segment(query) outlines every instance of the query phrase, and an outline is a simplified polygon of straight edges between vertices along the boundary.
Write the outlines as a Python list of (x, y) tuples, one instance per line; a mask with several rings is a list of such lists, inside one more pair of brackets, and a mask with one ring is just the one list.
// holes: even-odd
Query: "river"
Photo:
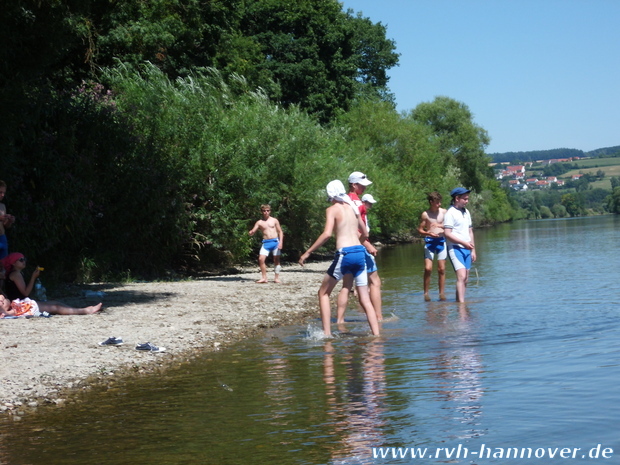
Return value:
[(96, 389), (83, 395), (81, 403), (61, 409), (46, 409), (19, 422), (2, 423), (6, 459), (10, 465), (131, 464), (402, 464), (406, 463), (503, 464), (593, 462), (620, 463), (620, 439), (617, 426), (620, 415), (620, 339), (619, 308), (620, 219), (616, 216), (518, 222), (476, 232), (478, 260), (473, 267), (465, 305), (454, 302), (454, 274), (448, 265), (448, 302), (437, 301), (436, 274), (432, 274), (432, 302), (425, 302), (422, 293), (423, 254), (419, 244), (383, 249), (377, 259), (384, 285), (384, 316), (382, 337), (369, 338), (367, 325), (352, 300), (345, 325), (334, 339), (321, 340), (318, 319), (307, 326), (280, 328), (154, 377), (121, 381), (112, 389)]

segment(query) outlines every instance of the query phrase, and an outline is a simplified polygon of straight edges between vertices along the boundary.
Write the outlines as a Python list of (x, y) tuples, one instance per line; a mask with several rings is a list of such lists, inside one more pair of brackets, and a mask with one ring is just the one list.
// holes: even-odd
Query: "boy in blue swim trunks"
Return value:
[[(368, 211), (376, 202), (372, 196), (364, 193), (367, 187), (372, 183), (364, 173), (357, 171), (350, 174), (348, 179), (349, 187), (348, 197), (358, 206), (362, 220), (365, 225), (365, 230), (368, 235), (370, 230), (367, 215)], [(377, 254), (377, 250), (367, 237), (362, 243), (367, 250), (366, 255), (369, 286), (369, 292), (372, 303), (379, 321), (383, 321), (382, 310), (382, 299), (381, 280), (375, 258)], [(344, 285), (339, 293), (337, 307), (337, 323), (345, 323), (344, 316), (346, 310), (349, 297), (352, 289)], [(367, 201), (370, 198), (372, 202)], [(366, 201), (362, 200), (366, 197)]]
[(256, 283), (268, 283), (267, 276), (266, 260), (269, 255), (273, 254), (275, 269), (275, 283), (280, 283), (279, 275), (281, 270), (280, 261), (280, 257), (283, 244), (283, 233), (279, 221), (275, 218), (271, 217), (271, 206), (266, 204), (261, 206), (261, 211), (263, 218), (255, 223), (254, 227), (248, 232), (251, 237), (260, 229), (263, 239), (261, 248), (259, 252), (259, 265), (262, 277)]
[(425, 259), (423, 284), (425, 301), (431, 301), (429, 293), (431, 277), (434, 259), (437, 258), (437, 266), (439, 294), (440, 300), (445, 300), (445, 262), (447, 255), (447, 248), (445, 243), (444, 230), (444, 217), (446, 209), (441, 208), (442, 196), (437, 192), (431, 192), (427, 197), (429, 204), (429, 209), (423, 212), (421, 216), (418, 232), (424, 237), (425, 243), (424, 251)]
[[(331, 312), (330, 295), (336, 284), (343, 278), (345, 286), (352, 286), (354, 279), (357, 288), (359, 301), (366, 314), (373, 335), (379, 335), (379, 324), (368, 291), (368, 279), (366, 269), (366, 250), (361, 241), (365, 240), (367, 233), (357, 207), (345, 192), (344, 185), (338, 179), (327, 184), (328, 198), (332, 205), (326, 209), (326, 221), (323, 233), (319, 236), (312, 246), (300, 257), (299, 263), (302, 267), (312, 252), (320, 247), (335, 234), (337, 251), (333, 262), (327, 271), (318, 293), (319, 304), (324, 334), (327, 337), (331, 336)], [(363, 231), (361, 237), (359, 231)]]
[(444, 234), (447, 240), (448, 246), (448, 255), (453, 266), (457, 277), (456, 290), (456, 300), (459, 302), (465, 302), (465, 292), (468, 280), (471, 264), (476, 261), (475, 243), (470, 212), (464, 207), (468, 204), (470, 190), (461, 187), (451, 190), (452, 203), (444, 217)]

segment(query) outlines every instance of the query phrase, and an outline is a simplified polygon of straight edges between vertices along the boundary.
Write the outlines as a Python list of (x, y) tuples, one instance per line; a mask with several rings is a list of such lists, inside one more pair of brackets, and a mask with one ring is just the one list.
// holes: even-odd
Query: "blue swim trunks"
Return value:
[(367, 273), (372, 273), (378, 271), (378, 266), (377, 268), (375, 257), (366, 250), (366, 263)]
[(438, 260), (445, 260), (447, 256), (446, 242), (444, 237), (432, 238), (434, 237), (425, 237), (425, 246), (424, 253), (426, 259), (434, 260), (435, 256), (436, 256)]
[(2, 234), (4, 235), (0, 235), (0, 259), (1, 259), (5, 258), (8, 254), (8, 243), (6, 235)]
[(334, 259), (327, 272), (328, 275), (339, 281), (343, 278), (345, 274), (352, 274), (355, 279), (355, 286), (368, 286), (366, 263), (366, 250), (362, 245), (345, 247), (338, 250), (335, 255)]
[(263, 239), (261, 248), (258, 255), (262, 255), (269, 256), (272, 251), (274, 256), (279, 256), (282, 251), (278, 248), (279, 242), (278, 237), (273, 239)]
[(471, 250), (464, 248), (456, 246), (451, 246), (448, 251), (451, 262), (455, 271), (464, 268), (468, 270), (471, 268), (472, 262), (471, 254)]

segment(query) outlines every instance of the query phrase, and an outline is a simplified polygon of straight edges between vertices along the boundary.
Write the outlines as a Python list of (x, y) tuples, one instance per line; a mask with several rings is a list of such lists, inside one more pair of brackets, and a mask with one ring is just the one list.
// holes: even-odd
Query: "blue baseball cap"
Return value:
[(471, 191), (465, 188), (461, 187), (456, 187), (458, 188), (453, 189), (450, 194), (453, 197), (463, 195), (471, 192)]

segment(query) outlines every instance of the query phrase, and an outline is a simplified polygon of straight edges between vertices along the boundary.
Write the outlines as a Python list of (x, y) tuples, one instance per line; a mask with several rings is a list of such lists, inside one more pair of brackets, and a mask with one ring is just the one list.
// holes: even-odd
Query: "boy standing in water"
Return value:
[(275, 283), (280, 283), (279, 276), (281, 270), (280, 261), (280, 257), (283, 244), (283, 233), (279, 221), (275, 218), (271, 217), (271, 208), (269, 204), (261, 205), (262, 219), (257, 221), (254, 226), (249, 232), (249, 236), (253, 236), (259, 228), (263, 236), (262, 246), (259, 252), (259, 266), (261, 271), (262, 277), (257, 283), (268, 283), (267, 277), (266, 259), (272, 252), (275, 266)]
[(456, 273), (457, 280), (456, 287), (456, 298), (457, 302), (465, 302), (465, 293), (471, 266), (476, 260), (475, 243), (471, 217), (469, 211), (464, 207), (468, 204), (470, 190), (461, 187), (457, 187), (451, 191), (452, 202), (451, 206), (447, 211), (444, 217), (444, 234), (448, 242), (448, 255)]
[(331, 336), (331, 319), (330, 294), (340, 278), (344, 280), (344, 285), (350, 288), (355, 280), (359, 299), (367, 317), (373, 335), (379, 335), (379, 324), (368, 291), (368, 278), (366, 270), (366, 250), (361, 241), (365, 240), (367, 233), (357, 207), (345, 192), (344, 185), (338, 179), (327, 184), (327, 192), (328, 198), (332, 205), (326, 209), (326, 220), (324, 230), (314, 243), (299, 259), (299, 263), (302, 267), (311, 253), (323, 245), (335, 233), (337, 251), (333, 262), (327, 271), (318, 293), (319, 303), (323, 329), (325, 336)]
[(444, 234), (444, 217), (446, 209), (441, 208), (442, 196), (437, 192), (431, 192), (427, 197), (429, 204), (429, 209), (422, 213), (418, 230), (425, 240), (424, 254), (425, 258), (424, 276), (423, 283), (425, 301), (430, 301), (429, 290), (434, 258), (437, 257), (437, 266), (439, 294), (440, 300), (445, 300), (445, 262), (447, 255), (447, 251)]
[[(364, 173), (360, 172), (352, 172), (348, 179), (349, 189), (348, 197), (358, 206), (364, 227), (365, 239), (361, 241), (366, 249), (367, 270), (368, 276), (370, 297), (378, 320), (382, 322), (382, 307), (381, 280), (379, 276), (375, 258), (377, 250), (368, 239), (369, 230), (367, 216), (367, 204), (363, 202), (360, 198), (364, 193), (367, 187), (372, 183)], [(344, 315), (349, 295), (352, 289), (351, 286), (347, 287), (343, 283), (343, 287), (338, 296), (338, 323), (344, 323)]]

